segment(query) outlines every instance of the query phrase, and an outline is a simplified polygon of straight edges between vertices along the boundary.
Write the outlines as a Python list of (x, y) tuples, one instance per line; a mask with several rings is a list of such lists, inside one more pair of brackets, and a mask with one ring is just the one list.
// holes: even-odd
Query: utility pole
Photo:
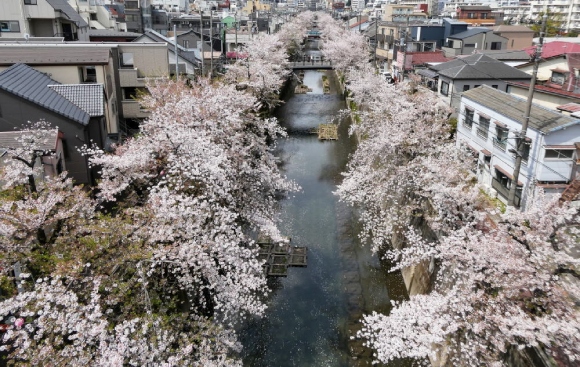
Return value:
[(401, 39), (401, 43), (403, 43), (402, 49), (403, 51), (403, 62), (401, 75), (400, 79), (401, 83), (404, 79), (406, 63), (406, 52), (407, 54), (406, 48), (407, 44), (406, 43), (407, 38), (407, 34), (409, 30), (409, 15), (407, 15), (406, 22), (406, 27), (404, 33), (404, 35)]
[(200, 29), (201, 49), (201, 76), (205, 75), (204, 74), (204, 48), (203, 25), (203, 13), (204, 12), (200, 11)]
[(375, 69), (379, 69), (377, 67), (377, 56), (378, 38), (378, 24), (379, 20), (375, 12), (375, 36), (374, 55), (374, 63)]
[(174, 32), (174, 38), (175, 58), (175, 77), (177, 81), (179, 75), (178, 70), (178, 50), (177, 31), (177, 23), (174, 23), (173, 34)]
[(515, 206), (515, 197), (524, 151), (527, 130), (529, 122), (534, 92), (542, 50), (544, 37), (547, 23), (547, 14), (544, 14), (542, 18), (542, 23), (539, 40), (534, 57), (534, 64), (533, 71), (527, 98), (526, 111), (525, 109), (524, 119), (521, 132), (517, 133), (517, 137), (516, 141), (517, 145), (516, 150), (516, 155), (513, 176), (508, 196), (508, 206)]
[(211, 52), (210, 65), (210, 78), (212, 78), (213, 74), (213, 10), (211, 10), (210, 13), (210, 28), (209, 32), (210, 40), (210, 48)]

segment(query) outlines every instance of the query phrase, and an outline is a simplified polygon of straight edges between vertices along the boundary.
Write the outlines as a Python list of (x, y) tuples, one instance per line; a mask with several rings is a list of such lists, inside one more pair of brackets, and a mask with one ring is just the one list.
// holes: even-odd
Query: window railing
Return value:
[(477, 128), (477, 130), (476, 135), (482, 139), (485, 140), (487, 140), (488, 136), (488, 130), (480, 129), (482, 128)]
[(493, 140), (493, 145), (494, 147), (503, 151), (505, 151), (507, 146), (507, 142), (505, 140), (501, 140), (496, 137), (494, 137)]

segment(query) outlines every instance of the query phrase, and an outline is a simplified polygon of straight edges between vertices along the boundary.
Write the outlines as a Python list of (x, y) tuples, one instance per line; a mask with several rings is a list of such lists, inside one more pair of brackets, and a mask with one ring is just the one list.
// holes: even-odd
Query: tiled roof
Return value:
[[(547, 85), (540, 85), (536, 84), (534, 90), (541, 92), (569, 97), (580, 100), (580, 94), (570, 91), (563, 90), (560, 88), (554, 88)], [(508, 82), (508, 84), (516, 86), (527, 89), (529, 89), (529, 83), (515, 82)]]
[(566, 103), (568, 104), (561, 105), (556, 107), (556, 109), (563, 111), (570, 112), (576, 112), (580, 111), (580, 104), (576, 103)]
[(488, 28), (484, 27), (475, 27), (453, 35), (451, 35), (447, 38), (458, 39), (464, 39), (478, 34), (492, 31)]
[[(527, 103), (525, 99), (519, 98), (485, 85), (462, 93), (462, 98), (466, 98), (482, 105), (512, 120), (523, 124)], [(529, 122), (529, 127), (535, 129), (544, 133), (548, 133), (562, 127), (580, 124), (580, 119), (573, 118), (532, 103)]]
[(35, 45), (23, 46), (4, 46), (0, 45), (0, 65), (12, 65), (18, 63), (24, 63), (30, 65), (50, 65), (63, 64), (86, 65), (101, 65), (109, 63), (110, 50), (108, 48), (96, 47), (82, 47), (40, 46)]
[[(570, 42), (558, 41), (552, 41), (554, 42), (545, 43), (542, 48), (542, 58), (544, 59), (556, 56), (572, 53), (580, 53), (580, 44)], [(528, 54), (533, 55), (536, 51), (536, 46), (532, 46), (525, 49)]]
[(46, 0), (49, 4), (52, 7), (56, 10), (58, 10), (65, 14), (66, 17), (77, 24), (78, 27), (88, 27), (88, 24), (86, 22), (74, 9), (66, 0)]
[(55, 91), (79, 107), (84, 111), (88, 113), (91, 117), (102, 116), (104, 115), (104, 92), (102, 84), (71, 84), (67, 85), (48, 85), (49, 88)]
[[(34, 137), (39, 137), (40, 141), (36, 148), (46, 151), (55, 150), (57, 146), (57, 143), (59, 132), (57, 128), (49, 130), (43, 130), (41, 134), (41, 132), (36, 132)], [(19, 131), (11, 131), (7, 132), (0, 132), (0, 151), (3, 149), (18, 149), (23, 147), (22, 143), (20, 139), (25, 132)]]
[(483, 54), (497, 60), (513, 60), (530, 61), (530, 55), (526, 51), (522, 50), (475, 50), (474, 53)]
[(467, 57), (457, 59), (436, 65), (430, 66), (430, 69), (438, 71), (439, 75), (445, 76), (452, 79), (504, 79), (515, 80), (520, 79), (527, 80), (531, 80), (531, 75), (508, 65), (483, 54), (474, 54)]
[(59, 84), (44, 73), (38, 71), (24, 64), (16, 64), (0, 73), (0, 89), (4, 90), (25, 99), (82, 124), (87, 125), (90, 119), (89, 114), (55, 91), (47, 86)]
[(415, 53), (411, 52), (407, 53), (407, 55), (412, 55), (411, 61), (413, 65), (422, 65), (428, 63), (442, 62), (446, 62), (450, 60), (444, 56), (442, 51), (438, 52), (436, 51), (434, 52), (419, 52)]

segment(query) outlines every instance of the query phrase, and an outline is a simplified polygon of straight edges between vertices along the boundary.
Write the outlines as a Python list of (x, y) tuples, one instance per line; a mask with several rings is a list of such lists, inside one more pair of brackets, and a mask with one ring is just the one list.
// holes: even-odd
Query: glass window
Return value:
[(573, 149), (546, 149), (545, 152), (545, 158), (548, 159), (572, 159), (574, 151)]
[(449, 90), (449, 83), (442, 81), (440, 93), (445, 96), (448, 96)]
[(123, 67), (133, 67), (134, 65), (133, 54), (131, 53), (122, 53), (122, 58), (121, 62)]
[(496, 125), (496, 136), (493, 142), (495, 147), (503, 151), (505, 151), (507, 143), (508, 134), (508, 130), (507, 128), (502, 126)]
[(474, 112), (473, 110), (466, 109), (465, 112), (465, 117), (464, 124), (467, 128), (471, 129), (473, 124)]
[(24, 4), (27, 5), (37, 5), (37, 0), (24, 0)]
[(567, 76), (563, 73), (552, 71), (551, 82), (556, 83), (562, 85), (564, 84), (566, 77)]
[[(529, 156), (532, 140), (528, 138), (526, 138), (521, 147), (522, 155), (522, 160), (527, 162)], [(522, 138), (516, 138), (515, 140), (516, 144), (516, 148), (520, 147), (520, 143), (522, 142)]]
[(470, 86), (468, 85), (464, 85), (463, 88), (463, 92), (468, 91), (470, 88)]
[(490, 119), (486, 117), (480, 115), (477, 130), (477, 135), (481, 138), (485, 140), (487, 140), (488, 135), (489, 131)]
[(0, 32), (20, 32), (19, 22), (17, 21), (4, 21), (0, 20)]

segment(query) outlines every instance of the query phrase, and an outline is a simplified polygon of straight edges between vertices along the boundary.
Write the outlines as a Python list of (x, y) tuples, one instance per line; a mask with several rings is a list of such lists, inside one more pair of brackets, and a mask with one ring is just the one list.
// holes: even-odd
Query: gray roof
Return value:
[(454, 80), (463, 79), (492, 79), (525, 80), (531, 80), (531, 75), (492, 58), (483, 54), (473, 54), (467, 57), (459, 58), (443, 63), (428, 67), (432, 70), (438, 71), (439, 75), (444, 76)]
[(526, 51), (522, 50), (476, 50), (475, 53), (484, 54), (494, 59), (499, 60), (521, 60), (530, 61), (530, 55)]
[(16, 64), (0, 73), (0, 89), (18, 96), (79, 123), (86, 125), (89, 123), (90, 118), (89, 114), (54, 90), (47, 86), (60, 84), (43, 73), (38, 71), (24, 64)]
[(12, 65), (18, 63), (24, 63), (30, 65), (53, 65), (62, 64), (89, 65), (108, 64), (111, 51), (107, 48), (99, 47), (84, 47), (40, 46), (31, 44), (27, 46), (4, 46), (0, 45), (0, 65)]
[[(506, 93), (485, 85), (462, 93), (462, 98), (466, 98), (489, 108), (503, 115), (512, 120), (523, 124), (527, 101), (526, 100)], [(573, 125), (580, 124), (580, 119), (570, 117), (532, 103), (529, 123), (529, 127), (544, 133), (548, 133), (564, 127)]]
[(89, 27), (85, 20), (81, 17), (67, 1), (68, 0), (46, 0), (54, 9), (62, 12), (67, 18), (76, 23), (78, 27)]
[(492, 30), (488, 28), (482, 27), (474, 27), (462, 32), (452, 35), (448, 36), (448, 38), (457, 39), (463, 39), (482, 33), (488, 32), (492, 32)]
[[(34, 136), (41, 139), (38, 145), (35, 144), (38, 149), (45, 151), (56, 150), (59, 133), (59, 130), (55, 128), (50, 130), (43, 130), (35, 132)], [(11, 131), (7, 132), (0, 132), (0, 151), (10, 149), (16, 149), (23, 148), (22, 142), (20, 138), (27, 133), (22, 131)]]
[(136, 38), (141, 36), (142, 34), (141, 33), (133, 32), (127, 32), (117, 31), (110, 29), (89, 29), (88, 34), (90, 35), (88, 36), (103, 37), (117, 37)]
[(104, 89), (103, 84), (72, 84), (64, 85), (58, 84), (60, 85), (48, 85), (49, 88), (55, 91), (73, 103), (87, 113), (92, 117), (100, 116), (104, 116)]

